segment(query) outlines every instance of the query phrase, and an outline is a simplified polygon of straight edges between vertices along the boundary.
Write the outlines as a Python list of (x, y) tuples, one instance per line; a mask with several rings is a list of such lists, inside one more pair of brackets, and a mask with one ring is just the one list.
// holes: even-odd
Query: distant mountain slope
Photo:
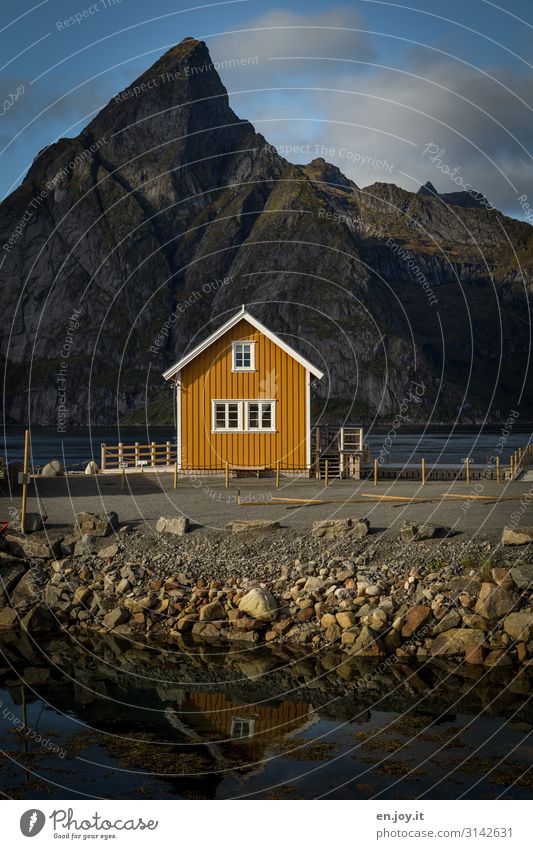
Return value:
[(406, 416), (442, 420), (506, 417), (510, 409), (520, 409), (522, 418), (533, 418), (533, 395), (527, 370), (531, 327), (528, 298), (533, 278), (533, 228), (475, 203), (463, 193), (409, 192), (383, 182), (361, 189), (321, 158), (303, 166), (288, 164), (251, 125), (235, 115), (204, 43), (188, 38), (167, 53), (125, 91), (117, 95), (76, 139), (61, 139), (38, 154), (23, 183), (0, 207), (0, 254), (4, 312), (1, 349), (6, 369), (6, 413), (9, 422), (26, 422), (30, 402), (32, 424), (55, 424), (61, 403), (66, 424), (107, 424), (119, 419), (163, 423), (172, 420), (172, 398), (160, 372), (243, 303), (328, 373), (314, 392), (316, 410), (327, 399), (325, 418), (394, 417), (414, 382), (424, 386), (420, 403), (411, 401)]

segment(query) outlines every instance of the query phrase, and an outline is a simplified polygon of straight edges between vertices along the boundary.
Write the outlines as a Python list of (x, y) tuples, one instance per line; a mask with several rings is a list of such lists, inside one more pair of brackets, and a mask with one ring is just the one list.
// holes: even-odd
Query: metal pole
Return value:
[(376, 457), (374, 460), (374, 481), (373, 479), (374, 486), (376, 486), (378, 481), (378, 460)]
[(23, 477), (22, 492), (21, 515), (21, 532), (25, 533), (25, 525), (27, 501), (27, 485), (29, 461), (30, 434), (29, 430), (25, 430), (24, 451)]

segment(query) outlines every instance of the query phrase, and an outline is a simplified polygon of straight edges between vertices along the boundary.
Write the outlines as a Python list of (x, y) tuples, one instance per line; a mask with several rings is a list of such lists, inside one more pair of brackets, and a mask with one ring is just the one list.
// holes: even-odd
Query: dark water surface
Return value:
[(305, 656), (302, 651), (245, 649), (223, 652), (214, 647), (174, 645), (165, 652), (131, 644), (120, 638), (84, 639), (61, 636), (36, 647), (27, 637), (3, 635), (0, 644), (0, 789), (8, 798), (259, 798), (263, 799), (338, 798), (532, 798), (533, 708), (530, 695), (533, 673), (478, 668), (437, 663), (410, 668), (397, 661), (372, 666), (327, 650)]
[[(391, 462), (416, 462), (423, 455), (429, 464), (437, 462), (460, 463), (468, 456), (476, 463), (484, 463), (499, 450), (500, 461), (505, 462), (513, 451), (528, 444), (531, 436), (531, 429), (526, 430), (515, 426), (509, 435), (502, 436), (502, 428), (495, 427), (487, 428), (482, 432), (478, 430), (456, 429), (452, 434), (445, 428), (432, 429), (427, 432), (406, 427), (399, 428), (392, 438), (389, 451), (386, 455)], [(62, 459), (68, 468), (84, 466), (91, 458), (100, 463), (100, 443), (116, 444), (121, 440), (124, 444), (175, 441), (175, 430), (171, 427), (156, 427), (148, 429), (144, 427), (108, 428), (96, 427), (92, 428), (70, 428), (66, 434), (59, 434), (55, 428), (33, 428), (31, 432), (32, 462), (34, 466), (43, 465), (53, 458)], [(1, 453), (7, 461), (23, 461), (24, 429), (19, 427), (9, 427), (4, 430)], [(363, 435), (373, 456), (379, 455), (390, 428), (381, 427)]]

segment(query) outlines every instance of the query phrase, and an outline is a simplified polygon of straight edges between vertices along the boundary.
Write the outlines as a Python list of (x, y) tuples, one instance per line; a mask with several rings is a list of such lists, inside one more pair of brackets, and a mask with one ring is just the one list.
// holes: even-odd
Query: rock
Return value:
[(39, 567), (32, 567), (24, 574), (11, 593), (11, 604), (16, 607), (27, 602), (36, 602), (41, 596), (47, 577), (46, 573)]
[(533, 527), (517, 528), (513, 528), (505, 526), (502, 533), (502, 545), (524, 545), (533, 542)]
[(313, 524), (311, 534), (316, 538), (324, 538), (329, 539), (349, 535), (358, 539), (362, 538), (368, 534), (370, 527), (370, 523), (368, 519), (364, 518), (360, 518), (350, 519), (330, 519), (315, 521)]
[(508, 569), (496, 567), (491, 570), (492, 578), (495, 584), (507, 590), (513, 589), (514, 585), (514, 582), (509, 570)]
[(442, 537), (447, 535), (449, 528), (442, 526), (433, 525), (424, 523), (420, 524), (405, 520), (400, 532), (400, 537), (405, 542), (419, 541)]
[(438, 623), (433, 629), (433, 635), (436, 636), (460, 625), (462, 620), (458, 611), (454, 609), (448, 612)]
[(510, 570), (510, 574), (516, 586), (521, 589), (533, 589), (533, 563), (521, 563), (516, 565)]
[(45, 531), (39, 531), (27, 536), (9, 531), (5, 536), (11, 551), (18, 556), (39, 559), (57, 559), (61, 553), (61, 544), (62, 536)]
[(336, 619), (335, 615), (327, 613), (322, 616), (320, 622), (321, 626), (325, 629), (331, 625), (336, 624)]
[(26, 565), (21, 565), (14, 563), (13, 565), (3, 566), (0, 572), (0, 607), (2, 607), (14, 587), (18, 584), (25, 573), (26, 569)]
[(484, 664), (486, 667), (503, 666), (510, 666), (513, 664), (513, 660), (509, 653), (505, 650), (493, 650), (485, 657)]
[(509, 613), (517, 603), (518, 597), (514, 594), (491, 583), (483, 583), (480, 592), (479, 597), (474, 609), (476, 613), (490, 620), (502, 617)]
[[(43, 529), (46, 516), (41, 515), (40, 513), (31, 512), (26, 514), (25, 519), (25, 527), (24, 529), (25, 533), (31, 533), (39, 531)], [(20, 527), (20, 521), (16, 521), (17, 529)]]
[(503, 626), (506, 633), (514, 640), (528, 642), (533, 638), (533, 612), (528, 611), (510, 613), (504, 620)]
[(361, 656), (374, 657), (383, 656), (385, 652), (380, 638), (374, 634), (365, 626), (364, 626), (353, 645), (350, 651), (350, 654)]
[(103, 620), (105, 627), (111, 630), (118, 626), (127, 622), (130, 617), (130, 611), (123, 607), (117, 607), (104, 616)]
[(464, 611), (462, 616), (462, 620), (465, 627), (476, 629), (483, 631), (488, 631), (490, 627), (487, 619), (477, 614), (466, 611)]
[(228, 634), (227, 639), (234, 642), (251, 645), (256, 645), (259, 641), (259, 636), (258, 632), (254, 631), (233, 631)]
[(365, 595), (369, 597), (375, 597), (380, 596), (381, 592), (380, 588), (376, 585), (370, 585), (365, 588)]
[(97, 549), (97, 553), (98, 557), (102, 559), (112, 559), (118, 555), (119, 549), (118, 545), (115, 542), (110, 545), (105, 546)]
[(87, 464), (85, 468), (84, 473), (86, 475), (94, 475), (98, 473), (99, 469), (98, 465), (97, 464), (94, 460), (90, 460)]
[(472, 665), (483, 665), (485, 657), (485, 648), (481, 645), (472, 644), (465, 646), (465, 662)]
[(223, 605), (217, 600), (202, 606), (199, 611), (199, 622), (206, 622), (222, 620), (227, 618), (227, 614)]
[(272, 621), (276, 618), (278, 611), (278, 605), (276, 600), (272, 594), (267, 590), (258, 588), (254, 588), (247, 593), (241, 600), (239, 604), (239, 610), (254, 618), (264, 621)]
[(44, 466), (41, 473), (43, 477), (49, 477), (64, 476), (65, 470), (63, 463), (61, 461), (54, 459)]
[(279, 529), (279, 522), (271, 520), (253, 519), (247, 520), (244, 519), (240, 520), (235, 520), (226, 524), (226, 529), (233, 534), (246, 533), (267, 533)]
[(116, 586), (116, 590), (117, 594), (124, 594), (128, 592), (132, 587), (132, 586), (129, 580), (123, 577)]
[(20, 620), (16, 610), (10, 607), (6, 607), (0, 610), (0, 630), (17, 630), (20, 626)]
[(22, 628), (32, 634), (43, 634), (48, 633), (56, 628), (56, 623), (54, 618), (48, 607), (43, 604), (37, 604), (21, 621)]
[(74, 556), (81, 556), (98, 553), (101, 541), (101, 537), (88, 533), (82, 535), (77, 541), (74, 548)]
[(407, 611), (405, 623), (402, 628), (402, 635), (404, 638), (408, 638), (418, 630), (421, 626), (427, 622), (431, 614), (431, 608), (424, 605), (418, 605), (411, 608)]
[(484, 633), (478, 630), (471, 630), (467, 628), (455, 628), (447, 631), (436, 638), (431, 645), (431, 654), (435, 657), (444, 657), (459, 654), (464, 654), (467, 648), (473, 646), (479, 646), (483, 644), (485, 638)]
[(325, 639), (329, 642), (334, 642), (338, 641), (341, 637), (342, 632), (340, 627), (336, 624), (332, 624), (326, 629), (325, 634)]
[(347, 629), (351, 628), (357, 624), (357, 620), (355, 614), (347, 611), (343, 611), (336, 614), (336, 620), (342, 629)]
[(85, 605), (90, 599), (92, 595), (92, 591), (86, 587), (78, 587), (75, 592), (72, 601), (72, 605)]
[(81, 512), (76, 514), (74, 526), (76, 533), (80, 536), (89, 534), (93, 536), (102, 537), (106, 536), (114, 530), (118, 529), (118, 516), (113, 510), (108, 513), (99, 513)]
[(156, 531), (162, 533), (167, 533), (179, 536), (185, 535), (189, 529), (189, 519), (185, 516), (175, 516), (173, 517), (160, 517), (156, 524)]
[(308, 594), (311, 593), (315, 593), (321, 590), (324, 586), (324, 580), (321, 578), (312, 576), (307, 579), (303, 588), (303, 591)]

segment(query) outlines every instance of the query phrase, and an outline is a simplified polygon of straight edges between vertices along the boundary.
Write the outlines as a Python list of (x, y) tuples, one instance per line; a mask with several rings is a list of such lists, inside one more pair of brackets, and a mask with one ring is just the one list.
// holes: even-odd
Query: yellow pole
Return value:
[(29, 461), (29, 451), (30, 441), (29, 443), (30, 434), (29, 430), (25, 430), (24, 453), (23, 476), (22, 492), (21, 515), (21, 532), (24, 533), (25, 529), (26, 509), (27, 503), (27, 485)]
[(470, 457), (466, 458), (465, 468), (466, 474), (466, 482), (469, 483), (470, 481)]
[(421, 473), (422, 483), (424, 486), (426, 477), (425, 476), (425, 458), (422, 458), (421, 463)]
[(176, 459), (174, 466), (173, 483), (173, 489), (177, 489), (178, 469), (178, 463)]
[(276, 462), (276, 488), (279, 488), (280, 480), (280, 462), (278, 459)]
[(325, 486), (328, 486), (329, 478), (329, 461), (327, 458), (325, 461)]
[(378, 478), (378, 460), (376, 457), (374, 460), (374, 486), (378, 485), (377, 484)]
[(496, 459), (496, 474), (497, 482), (500, 483), (500, 460), (498, 456)]
[(229, 464), (227, 460), (225, 463), (225, 488), (229, 488)]

